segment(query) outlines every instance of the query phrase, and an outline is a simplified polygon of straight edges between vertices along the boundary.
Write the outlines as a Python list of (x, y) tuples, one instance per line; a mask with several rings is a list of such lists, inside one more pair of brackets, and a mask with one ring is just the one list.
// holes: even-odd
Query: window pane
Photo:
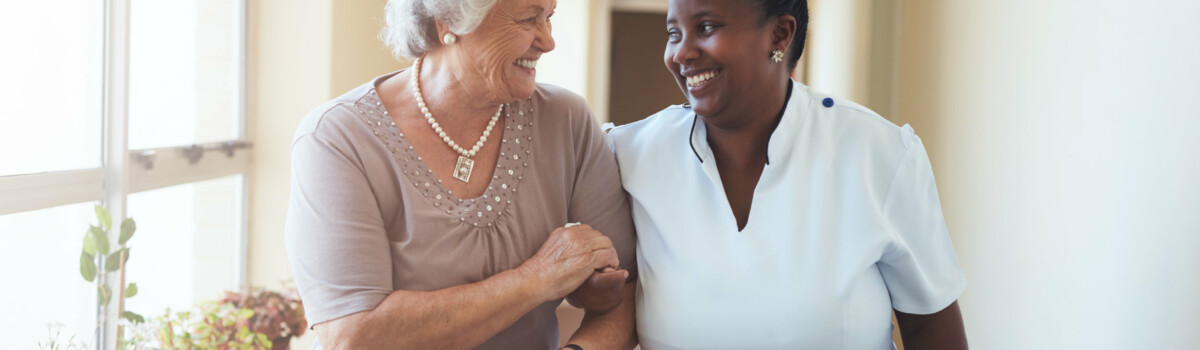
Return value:
[(185, 310), (198, 301), (217, 299), (223, 291), (237, 289), (240, 232), (242, 228), (242, 175), (177, 186), (133, 194), (128, 197), (129, 214), (137, 223), (137, 234), (130, 240), (131, 256), (127, 270), (127, 281), (138, 283), (139, 295), (126, 301), (127, 309), (148, 317), (162, 315), (168, 307), (172, 310)]
[(4, 254), (0, 254), (0, 265), (5, 267), (4, 287), (0, 289), (0, 298), (3, 304), (3, 315), (0, 319), (0, 344), (7, 348), (35, 349), (38, 343), (47, 341), (50, 322), (62, 325), (59, 340), (63, 342), (73, 336), (80, 344), (91, 344), (94, 340), (97, 311), (96, 285), (84, 280), (80, 273), (80, 259), (83, 237), (90, 224), (97, 223), (90, 203), (86, 203), (0, 216), (0, 232), (4, 232), (5, 244)]
[(238, 56), (240, 41), (238, 30), (240, 0), (183, 0), (179, 1), (133, 0), (131, 4), (130, 63), (130, 107), (129, 139), (130, 149), (154, 148), (205, 143), (237, 139), (240, 129), (238, 107), (240, 63)]
[(0, 47), (6, 48), (0, 58), (0, 169), (0, 176), (100, 167), (101, 161), (102, 123), (103, 1), (85, 0), (63, 1), (30, 1), (6, 2), (0, 14)]

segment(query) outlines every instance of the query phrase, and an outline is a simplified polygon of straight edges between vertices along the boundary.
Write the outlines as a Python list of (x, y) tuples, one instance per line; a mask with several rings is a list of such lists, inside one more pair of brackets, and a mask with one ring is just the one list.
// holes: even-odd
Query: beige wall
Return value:
[[(290, 150), (291, 139), (300, 120), (313, 108), (376, 76), (400, 68), (402, 64), (393, 60), (376, 37), (381, 25), (383, 0), (334, 1), (330, 0), (301, 1), (264, 0), (249, 1), (248, 134), (254, 144), (253, 165), (249, 185), (248, 282), (257, 286), (275, 287), (292, 276), (283, 242), (283, 227), (289, 194)], [(293, 348), (306, 349), (311, 346), (311, 334), (293, 344)]]
[(803, 81), (818, 91), (850, 99), (869, 108), (890, 119), (895, 112), (895, 43), (897, 39), (896, 22), (898, 15), (898, 2), (894, 0), (881, 1), (861, 0), (809, 0), (810, 16), (809, 35), (802, 64), (806, 64)]
[(1200, 268), (1200, 184), (1200, 116), (1193, 102), (1200, 94), (1200, 21), (1200, 2), (1167, 0), (1127, 2), (1073, 0), (959, 1), (904, 1), (901, 31), (898, 122), (912, 123), (929, 150), (949, 228), (970, 284), (961, 300), (972, 346), (985, 349), (1186, 349), (1200, 344)]
[(334, 1), (332, 16), (331, 77), (331, 94), (338, 96), (380, 75), (411, 65), (408, 61), (401, 62), (394, 58), (378, 36), (384, 24), (384, 7), (387, 0), (356, 0), (352, 1)]

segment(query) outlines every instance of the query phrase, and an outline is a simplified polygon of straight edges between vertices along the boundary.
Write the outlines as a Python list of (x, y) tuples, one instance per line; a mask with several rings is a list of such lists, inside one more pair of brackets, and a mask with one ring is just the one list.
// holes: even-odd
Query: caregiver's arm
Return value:
[(452, 287), (432, 292), (397, 290), (388, 295), (383, 302), (372, 310), (356, 313), (314, 326), (319, 342), (327, 349), (468, 349), (480, 345), (541, 304), (561, 298), (574, 290), (597, 269), (618, 265), (617, 257), (609, 239), (585, 225), (555, 231), (534, 257), (515, 269), (499, 273), (480, 282)]
[(908, 314), (896, 310), (895, 314), (905, 350), (957, 350), (968, 349), (963, 320), (957, 301), (942, 310), (928, 315)]
[(610, 312), (602, 314), (590, 312), (586, 313), (580, 327), (571, 337), (568, 343), (577, 345), (587, 350), (598, 350), (617, 349), (624, 350), (631, 349), (638, 344), (635, 329), (635, 293), (636, 281), (624, 283), (622, 292), (623, 296), (619, 306)]

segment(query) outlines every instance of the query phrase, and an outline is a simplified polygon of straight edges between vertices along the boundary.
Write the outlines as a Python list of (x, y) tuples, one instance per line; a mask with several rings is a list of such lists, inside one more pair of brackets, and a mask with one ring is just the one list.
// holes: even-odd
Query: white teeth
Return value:
[(692, 77), (688, 77), (686, 80), (687, 86), (697, 86), (701, 85), (719, 74), (717, 71), (710, 71)]
[(536, 68), (537, 60), (519, 59), (515, 61), (515, 64), (523, 68), (530, 69), (534, 69)]

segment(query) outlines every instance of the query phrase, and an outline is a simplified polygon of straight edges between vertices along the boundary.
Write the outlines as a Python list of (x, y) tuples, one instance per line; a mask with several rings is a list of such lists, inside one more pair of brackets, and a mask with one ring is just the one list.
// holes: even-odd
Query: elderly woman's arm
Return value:
[(555, 231), (535, 256), (517, 268), (497, 274), (481, 282), (453, 287), (432, 292), (396, 291), (387, 296), (382, 303), (373, 309), (319, 324), (314, 327), (320, 343), (327, 349), (468, 349), (480, 345), (541, 304), (561, 298), (574, 290), (596, 270), (617, 265), (617, 258), (609, 239), (585, 225)]

